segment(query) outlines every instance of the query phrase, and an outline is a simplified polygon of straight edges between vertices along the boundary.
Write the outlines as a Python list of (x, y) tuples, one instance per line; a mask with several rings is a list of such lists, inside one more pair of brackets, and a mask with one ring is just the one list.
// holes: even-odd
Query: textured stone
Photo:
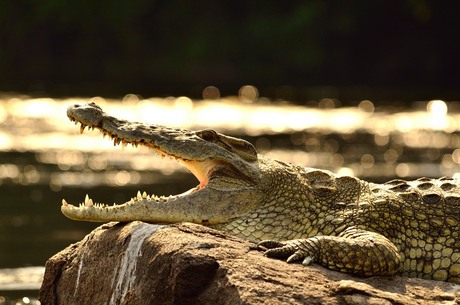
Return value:
[(47, 261), (45, 275), (40, 294), (42, 304), (227, 304), (436, 304), (460, 304), (460, 286), (455, 284), (394, 276), (362, 278), (329, 270), (317, 265), (305, 266), (267, 258), (249, 242), (203, 226), (186, 224), (164, 227), (138, 222), (122, 224), (112, 223), (100, 226), (81, 241), (68, 247)]

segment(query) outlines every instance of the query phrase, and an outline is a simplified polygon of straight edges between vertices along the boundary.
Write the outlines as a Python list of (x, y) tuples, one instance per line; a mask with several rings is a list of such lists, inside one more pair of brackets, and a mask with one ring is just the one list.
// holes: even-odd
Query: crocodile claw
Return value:
[(303, 265), (310, 265), (314, 261), (314, 257), (307, 252), (302, 247), (303, 240), (278, 241), (270, 240), (265, 240), (258, 243), (258, 248), (264, 250), (267, 257), (285, 259), (287, 263), (293, 263), (301, 260)]
[(283, 242), (272, 240), (264, 240), (260, 242), (257, 245), (258, 248), (264, 251), (266, 251), (269, 249), (279, 248), (285, 245)]

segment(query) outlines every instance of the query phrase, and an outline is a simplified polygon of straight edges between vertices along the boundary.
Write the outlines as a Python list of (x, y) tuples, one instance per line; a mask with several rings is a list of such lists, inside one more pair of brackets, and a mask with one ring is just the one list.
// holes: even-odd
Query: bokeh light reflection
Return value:
[[(0, 181), (13, 181), (17, 183), (36, 184), (48, 180), (51, 188), (56, 191), (67, 185), (84, 184), (88, 181), (121, 186), (150, 179), (146, 173), (155, 171), (168, 176), (184, 169), (174, 162), (165, 162), (147, 149), (128, 147), (124, 149), (114, 147), (112, 141), (101, 139), (100, 133), (86, 130), (82, 136), (76, 127), (65, 116), (66, 106), (77, 103), (96, 102), (113, 115), (124, 119), (193, 130), (211, 128), (235, 136), (248, 136), (261, 153), (268, 153), (278, 159), (314, 167), (326, 168), (338, 171), (342, 167), (346, 167), (355, 174), (363, 176), (385, 174), (409, 177), (432, 169), (411, 164), (435, 163), (440, 168), (427, 174), (444, 173), (448, 175), (460, 170), (460, 123), (460, 114), (449, 108), (449, 103), (441, 100), (434, 100), (419, 104), (427, 108), (416, 107), (405, 112), (394, 113), (368, 100), (362, 100), (354, 107), (340, 107), (340, 101), (326, 97), (317, 102), (315, 107), (293, 105), (285, 101), (271, 101), (265, 98), (260, 98), (258, 89), (252, 85), (241, 86), (237, 97), (221, 97), (218, 87), (210, 86), (203, 88), (203, 101), (195, 101), (187, 97), (143, 98), (134, 94), (126, 94), (122, 100), (116, 100), (101, 98), (59, 100), (55, 99), (5, 98), (0, 106), (0, 151), (33, 151), (37, 162), (71, 173), (66, 176), (43, 173), (41, 167), (27, 167), (9, 162), (0, 166)], [(368, 151), (359, 145), (375, 146), (372, 151)], [(288, 139), (284, 142), (278, 140), (284, 137)], [(289, 153), (280, 153), (285, 148)], [(412, 163), (412, 158), (419, 158)], [(140, 175), (133, 175), (136, 170)], [(413, 150), (420, 150), (414, 154)]]
[(442, 130), (446, 128), (448, 125), (448, 121), (446, 115), (447, 117), (448, 108), (445, 102), (441, 100), (433, 100), (427, 103), (427, 110), (431, 115), (431, 121), (430, 119), (431, 124), (434, 129)]
[(258, 97), (259, 97), (259, 93), (257, 88), (253, 86), (249, 85), (245, 85), (240, 88), (238, 95), (241, 101), (248, 103), (252, 103), (256, 101), (257, 101)]
[(203, 96), (203, 100), (219, 100), (220, 98), (220, 92), (218, 88), (214, 86), (207, 86), (207, 87), (203, 89), (202, 96)]

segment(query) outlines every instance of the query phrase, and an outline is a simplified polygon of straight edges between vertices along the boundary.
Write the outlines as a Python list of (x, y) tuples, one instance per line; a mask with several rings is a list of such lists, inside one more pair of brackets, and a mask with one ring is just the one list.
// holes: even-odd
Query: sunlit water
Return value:
[(80, 239), (98, 225), (71, 221), (62, 216), (59, 209), (62, 197), (72, 203), (81, 202), (87, 192), (97, 202), (125, 202), (139, 190), (157, 194), (176, 194), (195, 186), (198, 181), (176, 162), (163, 159), (145, 148), (118, 147), (95, 131), (87, 131), (81, 136), (78, 129), (66, 116), (66, 109), (70, 104), (94, 101), (104, 108), (106, 112), (117, 117), (142, 122), (191, 129), (213, 128), (223, 133), (244, 138), (253, 143), (260, 152), (284, 161), (326, 169), (342, 174), (353, 175), (373, 181), (380, 182), (398, 177), (407, 179), (423, 176), (435, 177), (456, 175), (460, 168), (460, 104), (456, 102), (433, 101), (417, 102), (404, 106), (382, 107), (370, 101), (360, 101), (353, 107), (338, 107), (338, 101), (326, 99), (303, 106), (295, 106), (284, 101), (273, 102), (260, 97), (256, 102), (249, 89), (248, 98), (234, 97), (216, 100), (193, 101), (186, 97), (141, 99), (134, 95), (128, 95), (122, 100), (106, 100), (102, 98), (57, 100), (53, 99), (33, 99), (26, 97), (0, 97), (0, 183), (1, 187), (0, 220), (0, 304), (36, 304), (36, 292), (40, 285), (44, 263), (51, 256), (68, 245)]

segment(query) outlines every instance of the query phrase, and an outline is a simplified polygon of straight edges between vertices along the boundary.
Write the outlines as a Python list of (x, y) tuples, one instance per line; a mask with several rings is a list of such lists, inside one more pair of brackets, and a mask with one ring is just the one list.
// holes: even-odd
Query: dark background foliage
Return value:
[(2, 0), (0, 4), (0, 90), (53, 96), (90, 95), (119, 96), (129, 92), (146, 96), (183, 95), (199, 97), (203, 88), (209, 85), (217, 86), (223, 95), (236, 93), (241, 85), (249, 84), (257, 86), (263, 95), (273, 98), (286, 98), (299, 101), (310, 98), (331, 97), (345, 99), (376, 97), (380, 99), (418, 99), (441, 98), (454, 99), (458, 98), (460, 79), (460, 27), (458, 19), (460, 2), (416, 0), (360, 1), (326, 1), (322, 0), (302, 1), (221, 1), (83, 0)]

